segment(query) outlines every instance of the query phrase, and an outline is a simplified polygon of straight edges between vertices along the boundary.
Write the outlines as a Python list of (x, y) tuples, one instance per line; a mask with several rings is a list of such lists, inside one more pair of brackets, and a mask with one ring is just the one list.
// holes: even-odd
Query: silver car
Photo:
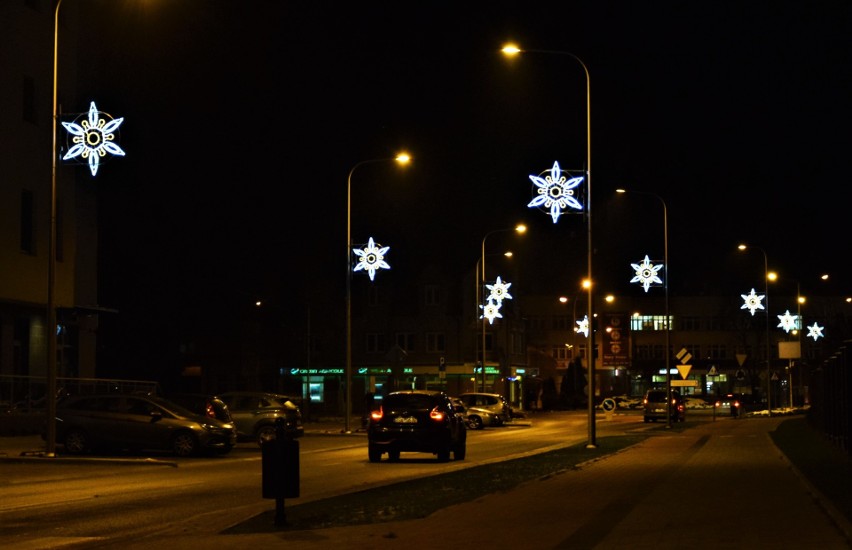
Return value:
[(267, 392), (260, 392), (238, 391), (219, 394), (220, 398), (226, 403), (237, 429), (238, 439), (243, 440), (256, 440), (259, 446), (265, 441), (276, 438), (276, 423), (279, 418), (283, 419), (285, 435), (294, 438), (301, 437), (304, 433), (301, 411), (292, 398), (285, 395)]
[(460, 400), (464, 403), (467, 408), (474, 408), (487, 410), (497, 416), (499, 423), (495, 425), (501, 425), (512, 420), (512, 415), (511, 408), (503, 396), (499, 394), (491, 393), (485, 393), (469, 392), (458, 395)]

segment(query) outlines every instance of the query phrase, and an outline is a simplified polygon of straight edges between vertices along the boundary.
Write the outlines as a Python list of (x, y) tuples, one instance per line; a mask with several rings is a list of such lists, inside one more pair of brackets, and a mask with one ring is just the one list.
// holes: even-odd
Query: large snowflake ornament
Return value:
[(752, 316), (754, 315), (756, 310), (759, 309), (763, 310), (764, 308), (761, 302), (765, 297), (765, 295), (755, 295), (755, 289), (751, 289), (750, 293), (747, 295), (740, 295), (744, 299), (744, 303), (741, 307), (741, 309), (749, 309)]
[(489, 301), (494, 301), (499, 304), (505, 299), (512, 299), (512, 296), (507, 292), (512, 283), (503, 282), (499, 275), (493, 285), (486, 285), (486, 288), (491, 291), (487, 299)]
[(781, 328), (788, 333), (798, 327), (798, 315), (793, 315), (787, 310), (784, 315), (779, 315), (777, 316), (780, 322), (777, 326)]
[(584, 176), (568, 178), (564, 176), (557, 160), (545, 177), (530, 175), (529, 177), (535, 186), (536, 197), (526, 206), (548, 209), (554, 223), (557, 223), (559, 217), (567, 207), (583, 210), (583, 207), (575, 197), (574, 189), (583, 182)]
[(813, 325), (808, 327), (808, 333), (807, 337), (812, 337), (816, 342), (819, 337), (824, 337), (823, 331), (825, 327), (821, 327), (815, 322)]
[(100, 159), (108, 153), (117, 156), (124, 156), (125, 152), (115, 143), (115, 132), (124, 120), (123, 118), (113, 119), (101, 118), (98, 110), (94, 101), (92, 101), (88, 113), (88, 117), (79, 124), (75, 122), (62, 122), (63, 127), (73, 136), (72, 141), (73, 145), (63, 157), (63, 160), (68, 160), (79, 156), (83, 159), (87, 159), (92, 176), (96, 175), (99, 167)]
[(374, 243), (374, 239), (370, 236), (367, 246), (363, 249), (354, 249), (353, 253), (359, 257), (359, 261), (352, 271), (367, 270), (371, 280), (374, 280), (375, 272), (379, 269), (390, 269), (390, 265), (384, 260), (384, 256), (388, 251), (390, 247), (382, 247)]
[(662, 281), (658, 275), (658, 273), (663, 266), (663, 264), (653, 265), (650, 260), (647, 254), (640, 264), (631, 264), (631, 267), (635, 270), (635, 275), (630, 282), (639, 282), (644, 288), (647, 293), (651, 284), (662, 284)]
[(489, 321), (489, 324), (493, 324), (495, 318), (502, 318), (502, 314), (500, 312), (501, 304), (489, 299), (487, 303), (483, 306), (479, 307), (483, 309), (483, 317)]
[(589, 323), (587, 315), (581, 320), (577, 320), (576, 323), (578, 326), (575, 332), (584, 334), (587, 338), (589, 334)]

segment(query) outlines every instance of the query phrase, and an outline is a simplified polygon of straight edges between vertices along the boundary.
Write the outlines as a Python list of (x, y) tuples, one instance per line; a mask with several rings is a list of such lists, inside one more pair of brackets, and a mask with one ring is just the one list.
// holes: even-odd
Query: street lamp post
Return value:
[[(526, 225), (520, 224), (512, 228), (507, 228), (491, 231), (485, 234), (481, 243), (481, 256), (480, 260), (481, 270), (481, 276), (478, 288), (479, 292), (478, 305), (483, 305), (484, 297), (484, 292), (480, 291), (485, 288), (486, 279), (485, 256), (485, 243), (488, 236), (496, 233), (512, 231), (522, 234), (526, 231)], [(481, 327), (482, 331), (481, 368), (481, 382), (480, 391), (485, 392), (486, 376), (486, 324), (487, 320), (483, 310)]]
[(47, 323), (46, 331), (47, 347), (46, 370), (46, 394), (47, 408), (46, 431), (46, 456), (55, 457), (56, 431), (55, 417), (56, 413), (56, 406), (57, 366), (56, 362), (57, 354), (57, 319), (55, 297), (57, 221), (57, 185), (56, 181), (57, 163), (58, 82), (58, 49), (59, 27), (59, 12), (62, 0), (56, 0), (54, 15), (53, 81), (52, 96), (52, 132), (50, 225), (48, 255)]
[(770, 317), (768, 287), (769, 280), (768, 257), (766, 252), (763, 248), (753, 245), (742, 244), (738, 245), (738, 250), (745, 250), (751, 248), (758, 250), (763, 254), (764, 260), (765, 296), (764, 294), (766, 315), (766, 333), (765, 337), (766, 359), (767, 366), (766, 375), (767, 408), (768, 416), (772, 417), (771, 390), (771, 359), (770, 336)]
[(667, 428), (672, 428), (671, 419), (671, 383), (670, 360), (671, 355), (670, 336), (671, 329), (670, 324), (669, 289), (669, 273), (668, 240), (667, 205), (663, 198), (656, 194), (651, 192), (617, 189), (616, 193), (631, 193), (648, 195), (654, 197), (659, 200), (663, 207), (664, 249), (664, 254), (665, 276), (664, 282), (665, 304), (665, 322), (666, 326), (665, 341), (665, 371), (667, 403)]
[(353, 174), (358, 167), (366, 164), (395, 161), (401, 165), (407, 164), (410, 160), (409, 154), (401, 153), (397, 157), (366, 160), (359, 162), (353, 166), (349, 172), (347, 180), (347, 219), (346, 274), (345, 315), (346, 319), (345, 352), (345, 420), (344, 433), (351, 433), (351, 424), (352, 374), (352, 327), (351, 304), (351, 275), (352, 271), (351, 254), (352, 241), (351, 236), (351, 184)]
[(595, 368), (593, 312), (593, 253), (591, 191), (591, 139), (590, 76), (586, 64), (577, 56), (570, 52), (533, 49), (522, 49), (514, 44), (506, 44), (501, 51), (508, 56), (513, 56), (522, 53), (535, 53), (550, 54), (570, 57), (579, 63), (584, 72), (586, 88), (586, 182), (587, 186), (586, 205), (587, 227), (587, 278), (589, 282), (588, 291), (589, 344), (588, 379), (588, 437), (587, 448), (596, 448), (595, 403)]

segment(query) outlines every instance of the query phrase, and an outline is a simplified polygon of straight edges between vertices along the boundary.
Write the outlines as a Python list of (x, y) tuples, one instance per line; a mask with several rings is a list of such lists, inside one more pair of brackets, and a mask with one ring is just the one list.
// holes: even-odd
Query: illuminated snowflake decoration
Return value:
[(816, 342), (819, 337), (824, 337), (823, 331), (825, 327), (821, 327), (816, 323), (812, 324), (814, 325), (808, 327), (808, 332), (807, 337), (812, 337)]
[(781, 328), (788, 333), (798, 327), (798, 315), (793, 315), (787, 310), (784, 315), (779, 315), (777, 316), (780, 322), (777, 326)]
[(101, 157), (105, 157), (108, 153), (117, 156), (124, 156), (125, 152), (115, 143), (115, 132), (124, 120), (123, 118), (113, 119), (101, 118), (94, 101), (92, 101), (88, 112), (88, 117), (79, 124), (75, 122), (62, 122), (63, 127), (73, 136), (72, 141), (73, 145), (63, 157), (63, 160), (68, 160), (79, 156), (87, 160), (92, 176), (96, 176), (99, 166)]
[(558, 162), (554, 162), (548, 176), (542, 177), (532, 175), (528, 176), (535, 186), (536, 195), (527, 206), (548, 209), (554, 223), (557, 223), (559, 217), (567, 207), (583, 210), (583, 207), (575, 197), (574, 189), (583, 182), (584, 176), (574, 177), (569, 179), (564, 176)]
[(638, 282), (644, 287), (645, 292), (647, 293), (651, 284), (662, 284), (662, 280), (659, 278), (658, 273), (663, 266), (663, 264), (653, 265), (649, 259), (647, 254), (640, 264), (631, 264), (631, 267), (635, 270), (635, 275), (630, 281), (631, 283)]
[(589, 323), (587, 315), (581, 320), (577, 320), (576, 323), (578, 326), (575, 332), (584, 334), (587, 338), (589, 334)]
[(390, 269), (390, 265), (384, 259), (385, 254), (387, 253), (390, 247), (382, 247), (374, 243), (374, 239), (370, 236), (367, 246), (363, 249), (356, 249), (352, 252), (360, 258), (353, 271), (367, 270), (371, 280), (374, 280), (375, 274), (378, 269)]
[(500, 312), (500, 304), (493, 301), (489, 299), (489, 301), (484, 306), (480, 306), (483, 310), (483, 317), (489, 321), (489, 324), (493, 324), (495, 318), (502, 318), (502, 314)]
[(501, 304), (504, 299), (512, 299), (512, 296), (507, 292), (512, 283), (502, 282), (499, 275), (493, 285), (486, 285), (486, 288), (491, 292), (486, 300), (495, 302)]
[(741, 309), (749, 309), (752, 316), (754, 315), (756, 310), (759, 309), (763, 310), (764, 308), (761, 302), (766, 297), (763, 295), (756, 295), (754, 289), (752, 289), (748, 295), (740, 295), (744, 299), (744, 303), (741, 307)]

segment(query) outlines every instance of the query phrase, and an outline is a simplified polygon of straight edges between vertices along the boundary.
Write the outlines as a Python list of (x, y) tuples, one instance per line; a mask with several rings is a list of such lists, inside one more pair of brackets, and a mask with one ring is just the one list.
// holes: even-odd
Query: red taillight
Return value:
[(383, 411), (380, 407), (379, 409), (371, 411), (370, 416), (372, 420), (377, 422), (381, 420), (383, 416)]
[(212, 418), (216, 418), (216, 414), (212, 404), (208, 403), (207, 403), (205, 408), (206, 416)]
[(443, 412), (436, 408), (435, 408), (430, 411), (430, 419), (437, 421), (443, 421), (445, 417), (445, 415)]

